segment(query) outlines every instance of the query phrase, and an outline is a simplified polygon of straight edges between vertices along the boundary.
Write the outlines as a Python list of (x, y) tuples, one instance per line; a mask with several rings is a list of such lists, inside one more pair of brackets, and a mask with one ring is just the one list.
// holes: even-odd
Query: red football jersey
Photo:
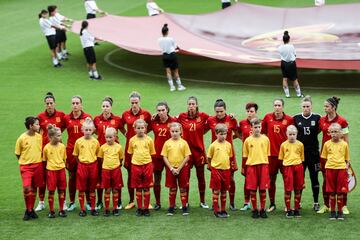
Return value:
[(154, 133), (154, 142), (156, 153), (155, 157), (158, 158), (162, 158), (161, 153), (164, 144), (167, 140), (171, 138), (171, 136), (169, 128), (170, 123), (175, 122), (177, 122), (175, 118), (169, 116), (166, 122), (161, 122), (159, 117), (157, 117), (153, 120), (151, 122), (150, 128)]
[(82, 125), (87, 117), (90, 117), (91, 119), (91, 115), (87, 114), (88, 113), (82, 112), (81, 115), (77, 118), (75, 119), (72, 112), (64, 116), (64, 123), (67, 130), (68, 135), (67, 148), (69, 149), (73, 149), (75, 144), (76, 140), (83, 136), (83, 132), (81, 130)]
[(238, 130), (241, 134), (242, 140), (243, 144), (247, 137), (248, 138), (252, 133), (251, 126), (252, 128), (252, 126), (249, 120), (247, 119), (248, 118), (244, 119), (239, 122), (239, 126)]
[(274, 113), (267, 113), (262, 121), (262, 133), (266, 134), (268, 137), (270, 141), (270, 148), (271, 156), (276, 156), (276, 158), (279, 154), (280, 147), (283, 142), (287, 140), (286, 131), (288, 126), (293, 124), (293, 118), (283, 113), (283, 117), (280, 119), (276, 119)]
[(50, 124), (54, 125), (59, 128), (60, 128), (62, 132), (65, 128), (64, 123), (64, 118), (65, 114), (64, 112), (55, 110), (53, 114), (50, 116), (47, 111), (42, 112), (38, 114), (39, 121), (42, 137), (42, 149), (48, 143), (49, 143), (48, 133), (47, 126)]
[(101, 146), (102, 145), (106, 143), (105, 132), (108, 127), (112, 127), (118, 130), (122, 128), (124, 128), (123, 127), (120, 116), (115, 116), (115, 115), (111, 113), (110, 117), (108, 119), (104, 118), (103, 114), (99, 115), (94, 118), (94, 123), (97, 130), (98, 140)]
[(322, 147), (325, 143), (325, 142), (331, 139), (331, 136), (329, 132), (328, 131), (329, 128), (332, 123), (338, 123), (342, 128), (346, 128), (348, 127), (348, 123), (346, 119), (339, 115), (336, 115), (336, 116), (333, 120), (329, 121), (327, 115), (322, 117), (321, 117), (319, 121), (319, 127), (323, 134), (322, 141)]
[(198, 112), (196, 116), (194, 117), (190, 117), (187, 112), (180, 113), (178, 117), (178, 122), (182, 125), (183, 131), (183, 137), (188, 143), (191, 150), (192, 151), (200, 152), (201, 153), (205, 152), (204, 139), (203, 137), (206, 131), (207, 127), (207, 121), (209, 117), (210, 116), (203, 112)]
[(228, 129), (227, 134), (226, 140), (230, 143), (233, 144), (233, 131), (236, 131), (238, 127), (237, 128), (237, 123), (236, 119), (229, 116), (230, 115), (224, 115), (226, 116), (222, 119), (219, 119), (215, 116), (211, 116), (208, 118), (207, 125), (210, 130), (211, 130), (212, 138), (212, 142), (213, 142), (217, 139), (215, 131), (215, 125), (221, 123), (226, 125)]
[(136, 134), (133, 127), (133, 123), (138, 119), (144, 119), (147, 124), (148, 124), (148, 129), (151, 123), (151, 115), (148, 111), (141, 109), (140, 110), (135, 116), (131, 110), (131, 109), (124, 111), (121, 118), (121, 122), (124, 127), (126, 125), (127, 130), (126, 133), (126, 142), (125, 153), (127, 153), (128, 143), (131, 138)]

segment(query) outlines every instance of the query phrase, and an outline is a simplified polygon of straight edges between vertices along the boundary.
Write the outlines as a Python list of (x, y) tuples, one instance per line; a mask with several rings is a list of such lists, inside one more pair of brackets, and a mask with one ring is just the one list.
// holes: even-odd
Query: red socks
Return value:
[(330, 207), (331, 211), (336, 211), (336, 195), (331, 194), (330, 197)]
[(225, 210), (226, 204), (226, 200), (227, 192), (225, 191), (221, 191), (221, 197), (220, 195), (221, 203), (221, 211), (224, 212)]
[(245, 203), (249, 203), (250, 201), (250, 191), (246, 188), (246, 184), (244, 182), (244, 199)]
[(58, 191), (58, 195), (59, 207), (59, 211), (63, 211), (63, 207), (65, 199), (65, 190), (60, 190), (62, 191)]
[(326, 183), (325, 179), (324, 179), (322, 187), (322, 191), (324, 203), (324, 205), (328, 207), (329, 209), (329, 193), (326, 192)]
[(25, 190), (24, 188), (23, 192), (25, 204), (27, 210), (30, 211), (32, 210), (31, 204), (31, 200), (32, 192), (31, 190)]
[(84, 202), (85, 198), (84, 200), (85, 196), (85, 192), (80, 192), (79, 190), (78, 197), (79, 201), (81, 210), (84, 211), (85, 211), (85, 206)]
[(148, 188), (144, 189), (144, 209), (148, 209), (149, 208), (150, 200), (150, 190), (151, 189)]
[(214, 213), (220, 212), (219, 211), (219, 204), (218, 206), (219, 193), (218, 191), (214, 191), (213, 189), (212, 197), (213, 203), (213, 207)]
[(257, 206), (257, 200), (256, 191), (250, 191), (250, 196), (251, 202), (253, 209), (253, 210), (257, 210), (258, 209)]
[(344, 196), (345, 195), (347, 194), (338, 194), (337, 197), (337, 204), (338, 212), (342, 212), (342, 209), (344, 205), (344, 199), (345, 201)]
[(175, 188), (176, 189), (171, 188), (169, 191), (169, 204), (170, 208), (173, 208), (175, 205), (176, 199), (177, 189)]
[(264, 210), (265, 209), (266, 197), (266, 190), (260, 190), (260, 204), (261, 210)]
[(96, 199), (96, 195), (94, 190), (93, 192), (90, 192), (89, 195), (91, 207), (92, 212), (94, 210), (95, 210)]
[(142, 209), (143, 208), (142, 199), (142, 189), (136, 189), (136, 195), (137, 207), (138, 209)]
[(39, 190), (39, 195), (38, 193), (39, 199), (39, 201), (44, 201), (45, 195), (46, 187), (40, 187)]
[(113, 192), (112, 201), (113, 199), (113, 210), (117, 209), (117, 207), (119, 199), (119, 193), (117, 192)]
[(187, 202), (188, 198), (187, 197), (187, 193), (186, 189), (180, 189), (180, 193), (181, 201), (183, 207), (186, 207)]
[(48, 194), (48, 198), (49, 208), (50, 212), (54, 212), (54, 193), (52, 190), (50, 193), (50, 190)]
[(108, 210), (109, 210), (110, 204), (110, 192), (108, 192), (106, 191), (104, 195), (105, 209)]
[(290, 204), (291, 200), (291, 192), (285, 192), (284, 197), (285, 205), (288, 212), (291, 208)]

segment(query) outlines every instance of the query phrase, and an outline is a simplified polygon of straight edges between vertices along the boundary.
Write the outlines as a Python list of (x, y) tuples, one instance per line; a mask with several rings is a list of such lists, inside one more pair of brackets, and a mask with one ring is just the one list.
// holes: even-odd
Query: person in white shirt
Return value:
[(279, 46), (278, 50), (280, 55), (281, 61), (281, 67), (283, 79), (283, 89), (285, 94), (288, 99), (290, 96), (288, 85), (288, 80), (294, 81), (293, 82), (293, 84), (298, 98), (299, 97), (304, 97), (304, 96), (301, 91), (299, 83), (297, 74), (296, 57), (296, 52), (294, 46), (291, 44), (289, 44), (290, 40), (290, 36), (288, 32), (289, 31), (285, 31), (283, 35), (283, 45)]
[(96, 18), (96, 14), (99, 13), (101, 15), (106, 15), (108, 14), (104, 11), (98, 8), (98, 7), (95, 0), (85, 0), (84, 2), (84, 6), (87, 14), (86, 19)]
[[(67, 60), (68, 58), (68, 53), (66, 47), (66, 39), (67, 41), (66, 33), (66, 29), (62, 30), (58, 29), (56, 29), (56, 41), (58, 50), (57, 52), (57, 56), (59, 60)], [(70, 26), (65, 24), (67, 23), (71, 23), (73, 21), (70, 19), (65, 17), (59, 13), (57, 11), (57, 6), (55, 5), (52, 5), (48, 6), (48, 11), (50, 16), (49, 19), (52, 24), (53, 25), (59, 28), (63, 27), (62, 26), (70, 28)]]
[(178, 62), (177, 58), (176, 53), (179, 49), (175, 42), (173, 38), (169, 37), (168, 36), (169, 29), (168, 28), (168, 24), (164, 24), (162, 28), (162, 37), (158, 38), (158, 42), (163, 54), (162, 61), (163, 59), (163, 65), (166, 71), (166, 76), (170, 87), (170, 91), (174, 91), (177, 89), (176, 88), (173, 81), (173, 77), (175, 78), (177, 86), (178, 91), (182, 91), (186, 89), (182, 84), (180, 79), (178, 67)]
[[(222, 9), (224, 9), (231, 6), (231, 0), (221, 0), (222, 5)], [(238, 0), (234, 0), (234, 2), (238, 2)]]
[(150, 16), (154, 16), (158, 15), (163, 12), (165, 11), (157, 5), (153, 0), (148, 0), (146, 6), (148, 11), (148, 15)]
[(87, 62), (88, 71), (90, 80), (102, 80), (101, 76), (98, 72), (96, 66), (96, 57), (94, 49), (94, 46), (95, 40), (100, 41), (102, 40), (97, 38), (96, 38), (88, 32), (88, 25), (89, 25), (87, 21), (83, 21), (81, 26), (80, 35), (81, 44), (83, 48), (85, 57)]
[(44, 9), (39, 13), (39, 24), (41, 29), (47, 40), (49, 48), (50, 48), (52, 60), (54, 67), (59, 67), (63, 66), (60, 64), (56, 55), (57, 50), (56, 37), (56, 29), (63, 29), (65, 28), (61, 26), (59, 27), (53, 25), (48, 18), (48, 11)]

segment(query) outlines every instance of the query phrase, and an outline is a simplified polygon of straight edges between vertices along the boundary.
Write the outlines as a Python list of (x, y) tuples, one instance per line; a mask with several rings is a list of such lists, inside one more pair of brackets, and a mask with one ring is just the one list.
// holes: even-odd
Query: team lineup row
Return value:
[[(154, 116), (140, 107), (141, 94), (134, 92), (129, 95), (131, 107), (119, 117), (112, 113), (112, 98), (106, 97), (102, 102), (102, 113), (93, 120), (82, 110), (82, 100), (80, 96), (72, 97), (72, 112), (66, 115), (62, 112), (55, 109), (55, 97), (49, 92), (44, 99), (46, 109), (35, 118), (28, 118), (25, 125), (29, 130), (18, 138), (15, 152), (19, 159), (26, 206), (25, 220), (35, 218), (36, 214), (33, 209), (38, 187), (40, 201), (37, 210), (42, 210), (44, 206), (45, 185), (45, 174), (49, 195), (50, 217), (55, 217), (53, 202), (55, 189), (59, 190), (59, 216), (66, 216), (64, 205), (69, 212), (75, 209), (75, 195), (78, 188), (81, 208), (80, 215), (85, 216), (85, 195), (90, 207), (92, 215), (99, 215), (96, 209), (103, 205), (103, 189), (105, 189), (105, 215), (109, 215), (110, 191), (113, 192), (113, 212), (116, 216), (121, 205), (121, 193), (122, 181), (120, 163), (124, 152), (124, 166), (128, 172), (128, 189), (130, 201), (125, 209), (133, 208), (136, 188), (137, 215), (149, 216), (150, 187), (154, 187), (155, 211), (161, 207), (160, 195), (162, 170), (166, 169), (166, 185), (170, 190), (168, 215), (173, 214), (177, 188), (179, 186), (184, 216), (188, 214), (188, 200), (190, 169), (195, 166), (198, 183), (201, 207), (209, 208), (205, 202), (205, 166), (207, 162), (211, 172), (210, 186), (213, 190), (213, 204), (214, 214), (218, 217), (227, 217), (225, 206), (227, 190), (230, 197), (230, 209), (235, 211), (235, 189), (234, 172), (238, 169), (233, 146), (233, 138), (240, 138), (243, 142), (243, 155), (241, 172), (245, 177), (244, 191), (245, 203), (242, 210), (250, 209), (250, 201), (253, 208), (253, 217), (261, 216), (266, 217), (265, 204), (266, 194), (265, 189), (269, 189), (270, 212), (276, 209), (275, 201), (276, 177), (279, 170), (283, 175), (285, 187), (285, 200), (288, 217), (300, 216), (299, 207), (304, 179), (304, 169), (309, 169), (314, 201), (314, 208), (319, 214), (331, 210), (332, 219), (343, 219), (343, 213), (347, 214), (347, 187), (335, 182), (345, 176), (343, 170), (335, 180), (333, 174), (328, 176), (328, 167), (344, 170), (349, 157), (334, 156), (335, 165), (325, 157), (320, 158), (317, 136), (321, 130), (323, 134), (322, 146), (333, 137), (338, 142), (347, 147), (348, 137), (348, 122), (336, 112), (340, 98), (332, 97), (326, 100), (324, 104), (325, 116), (321, 117), (311, 111), (312, 100), (306, 96), (301, 103), (303, 112), (293, 117), (286, 115), (283, 111), (284, 103), (282, 99), (274, 99), (274, 111), (265, 115), (260, 124), (256, 124), (258, 105), (254, 103), (247, 103), (246, 108), (248, 117), (238, 123), (232, 115), (226, 114), (226, 103), (222, 100), (217, 100), (214, 105), (215, 117), (199, 111), (197, 97), (189, 97), (187, 112), (181, 113), (176, 117), (169, 116), (169, 108), (166, 102), (159, 102), (156, 107), (157, 112)], [(324, 175), (323, 189), (324, 205), (321, 210), (318, 201), (319, 190), (318, 173), (320, 169)], [(203, 136), (210, 129), (212, 134), (212, 150), (206, 156)], [(67, 145), (57, 155), (54, 147), (61, 145), (61, 131), (66, 129), (68, 134)], [(163, 152), (166, 142), (171, 140), (183, 143), (170, 145), (169, 150), (182, 149), (168, 156)], [(69, 173), (68, 186), (70, 201), (69, 207), (64, 204), (66, 185), (65, 166)], [(117, 142), (118, 129), (127, 137), (124, 151)], [(268, 143), (261, 143), (255, 154), (251, 155), (252, 148), (258, 144), (257, 139), (269, 142), (269, 154), (264, 146)], [(295, 211), (290, 208), (291, 191), (295, 190)], [(256, 191), (259, 187), (261, 205), (258, 212), (256, 201)], [(330, 134), (329, 129), (333, 123), (339, 124), (340, 130), (336, 124), (336, 134)], [(290, 144), (281, 158), (281, 147), (286, 142)], [(246, 151), (246, 141), (249, 137), (255, 140)], [(336, 216), (334, 201), (337, 193), (338, 201), (338, 213)], [(294, 146), (304, 146), (294, 150), (294, 155), (287, 155)], [(154, 131), (154, 141), (145, 134)], [(43, 170), (42, 160), (46, 160), (46, 175)], [(99, 153), (103, 152), (102, 159), (98, 161)], [(220, 194), (221, 209), (217, 206)], [(189, 155), (185, 154), (187, 145), (190, 151)], [(284, 164), (290, 156), (290, 165)], [(97, 140), (91, 136), (95, 130)], [(41, 128), (42, 137), (36, 133)], [(106, 156), (111, 150), (114, 155)], [(262, 168), (253, 168), (259, 164)], [(97, 205), (95, 190), (98, 195)]]

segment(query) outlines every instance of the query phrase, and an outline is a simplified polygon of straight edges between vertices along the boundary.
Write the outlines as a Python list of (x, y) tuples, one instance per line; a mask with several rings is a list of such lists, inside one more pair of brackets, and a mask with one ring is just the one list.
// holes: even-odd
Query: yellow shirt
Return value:
[(49, 143), (47, 144), (46, 144), (43, 150), (43, 160), (47, 162), (46, 167), (47, 170), (60, 170), (65, 168), (66, 157), (66, 148), (64, 144), (62, 143), (58, 143), (57, 145), (53, 145)]
[(103, 159), (102, 168), (104, 169), (111, 170), (115, 169), (119, 167), (123, 158), (123, 150), (120, 144), (119, 144), (115, 142), (112, 146), (106, 143), (101, 146), (98, 155), (98, 157)]
[(217, 140), (215, 140), (210, 146), (208, 150), (207, 157), (211, 159), (211, 167), (216, 168), (214, 169), (226, 170), (230, 169), (230, 159), (233, 155), (232, 148), (231, 144), (227, 141), (225, 139), (225, 141), (221, 143)]
[(140, 138), (135, 135), (131, 138), (129, 142), (128, 153), (133, 155), (132, 156), (131, 163), (137, 165), (144, 165), (149, 163), (152, 162), (151, 154), (152, 156), (156, 153), (153, 140), (148, 136), (147, 135), (142, 138)]
[(283, 166), (288, 166), (301, 164), (304, 160), (304, 145), (299, 141), (297, 139), (295, 143), (291, 143), (287, 140), (281, 144), (278, 160), (283, 160)]
[(161, 154), (163, 156), (167, 158), (171, 166), (175, 168), (179, 167), (183, 161), (185, 157), (190, 156), (191, 152), (188, 143), (183, 139), (181, 138), (177, 140), (170, 139), (165, 142), (162, 149)]
[(331, 140), (328, 140), (324, 145), (322, 150), (321, 157), (322, 158), (326, 159), (325, 169), (346, 169), (346, 162), (344, 161), (350, 161), (348, 144), (344, 140), (340, 140), (340, 141), (336, 143)]
[(42, 162), (42, 136), (36, 132), (34, 136), (30, 136), (25, 132), (17, 139), (15, 149), (15, 154), (20, 156), (20, 157), (18, 161), (20, 165), (25, 165), (37, 163)]
[(85, 139), (85, 137), (80, 137), (75, 143), (73, 154), (73, 156), (74, 156), (78, 157), (79, 161), (79, 162), (83, 163), (88, 164), (95, 162), (97, 159), (97, 154), (99, 150), (100, 146), (98, 140), (93, 137), (89, 139)]
[(267, 136), (263, 135), (259, 136), (261, 137), (256, 138), (251, 135), (245, 141), (243, 145), (243, 157), (247, 157), (246, 165), (251, 165), (268, 164), (268, 156), (270, 156), (270, 142)]

